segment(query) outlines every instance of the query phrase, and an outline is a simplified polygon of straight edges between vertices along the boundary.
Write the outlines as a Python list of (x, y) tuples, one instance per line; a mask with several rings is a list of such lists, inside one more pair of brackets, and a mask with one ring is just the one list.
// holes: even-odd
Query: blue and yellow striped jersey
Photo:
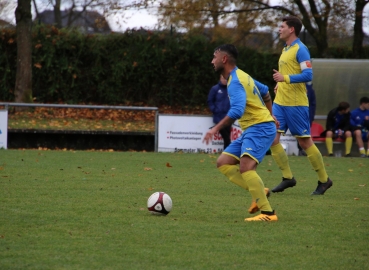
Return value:
[(268, 91), (268, 87), (265, 85), (255, 80), (249, 75), (236, 67), (236, 68), (232, 70), (228, 79), (228, 93), (230, 100), (230, 109), (227, 115), (233, 119), (237, 119), (243, 131), (250, 126), (260, 123), (274, 121), (269, 111), (265, 105), (262, 98)]
[(274, 102), (283, 106), (308, 106), (307, 92), (305, 83), (312, 81), (313, 75), (312, 67), (310, 59), (310, 54), (308, 49), (298, 38), (289, 46), (285, 46), (282, 51), (279, 61), (279, 72), (284, 76), (285, 82), (278, 82), (278, 86), (276, 96)]

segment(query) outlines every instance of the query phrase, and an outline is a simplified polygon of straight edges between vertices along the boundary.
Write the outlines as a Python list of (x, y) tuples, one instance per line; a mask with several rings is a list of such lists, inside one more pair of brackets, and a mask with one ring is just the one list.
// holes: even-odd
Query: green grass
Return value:
[[(216, 155), (128, 152), (101, 152), (14, 150), (0, 150), (0, 269), (367, 269), (369, 253), (368, 247), (369, 233), (368, 197), (369, 159), (351, 158), (324, 158), (330, 176), (334, 182), (333, 187), (323, 196), (310, 196), (317, 183), (317, 178), (306, 157), (290, 157), (291, 166), (297, 181), (297, 186), (282, 193), (272, 195), (269, 200), (278, 213), (279, 221), (274, 223), (244, 222), (251, 199), (248, 193), (230, 182), (215, 169)], [(173, 199), (173, 209), (169, 215), (160, 217), (149, 214), (146, 207), (147, 198), (156, 191), (166, 191)], [(267, 156), (257, 170), (267, 186), (272, 187), (281, 181), (281, 174), (271, 157)]]

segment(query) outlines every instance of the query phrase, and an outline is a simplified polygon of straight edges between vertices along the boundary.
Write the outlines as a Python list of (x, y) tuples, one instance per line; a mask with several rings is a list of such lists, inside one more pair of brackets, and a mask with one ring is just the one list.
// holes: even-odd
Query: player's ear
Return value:
[(228, 59), (228, 55), (226, 54), (224, 54), (222, 58), (222, 62), (225, 63), (226, 63)]

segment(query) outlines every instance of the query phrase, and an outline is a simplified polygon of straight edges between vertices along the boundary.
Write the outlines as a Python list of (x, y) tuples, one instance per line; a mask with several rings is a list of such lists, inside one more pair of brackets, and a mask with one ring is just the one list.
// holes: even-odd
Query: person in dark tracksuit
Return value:
[[(216, 124), (220, 122), (227, 114), (230, 108), (230, 103), (228, 95), (227, 86), (227, 81), (220, 74), (220, 79), (218, 83), (211, 88), (208, 96), (207, 103), (213, 115), (213, 122)], [(229, 126), (224, 128), (219, 131), (223, 139), (224, 143), (224, 150), (231, 142), (230, 136), (231, 134), (231, 126)]]

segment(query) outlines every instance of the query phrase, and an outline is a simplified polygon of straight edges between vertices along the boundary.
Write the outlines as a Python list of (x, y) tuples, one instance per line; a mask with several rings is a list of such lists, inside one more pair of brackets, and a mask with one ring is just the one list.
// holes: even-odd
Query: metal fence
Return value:
[(132, 110), (145, 111), (143, 110), (155, 111), (155, 141), (154, 143), (155, 147), (155, 151), (157, 151), (158, 147), (158, 117), (159, 111), (158, 107), (150, 107), (128, 106), (118, 106), (96, 105), (83, 105), (61, 104), (49, 104), (27, 103), (22, 103), (4, 102), (0, 102), (0, 106), (4, 106), (7, 111), (10, 107), (40, 107), (61, 108), (65, 108), (88, 109), (93, 109), (116, 110)]

